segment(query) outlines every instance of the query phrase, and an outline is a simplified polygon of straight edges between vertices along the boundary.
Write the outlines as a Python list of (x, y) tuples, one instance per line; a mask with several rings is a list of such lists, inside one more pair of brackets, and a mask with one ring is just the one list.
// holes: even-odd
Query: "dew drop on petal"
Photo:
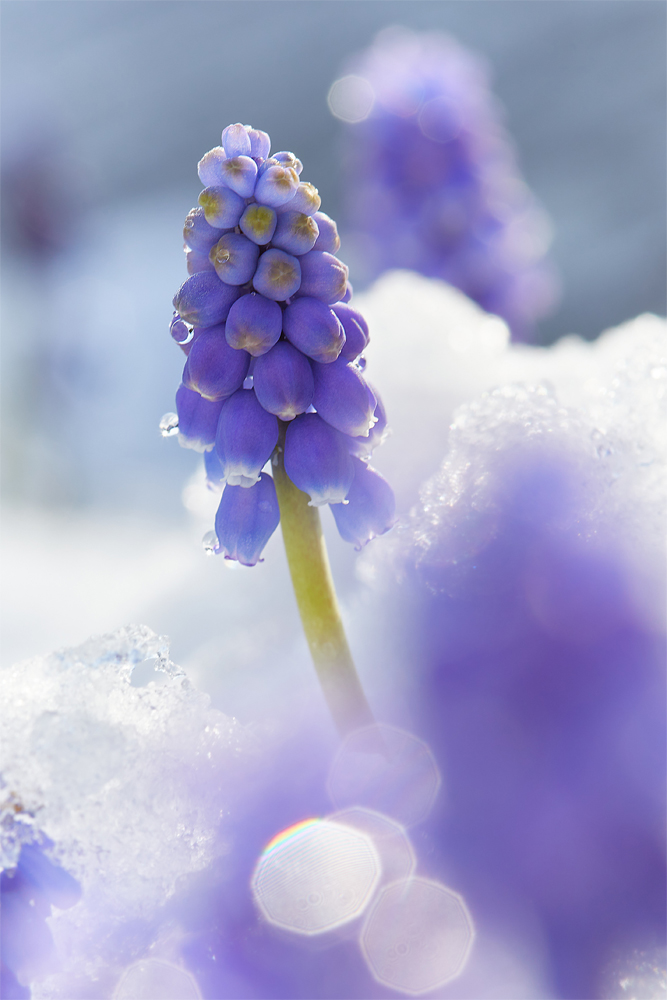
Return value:
[(219, 540), (214, 530), (210, 530), (203, 537), (202, 542), (205, 553), (210, 556), (218, 554), (219, 550)]
[(177, 413), (169, 412), (162, 417), (159, 424), (159, 429), (162, 437), (172, 437), (178, 434), (179, 426), (179, 419)]

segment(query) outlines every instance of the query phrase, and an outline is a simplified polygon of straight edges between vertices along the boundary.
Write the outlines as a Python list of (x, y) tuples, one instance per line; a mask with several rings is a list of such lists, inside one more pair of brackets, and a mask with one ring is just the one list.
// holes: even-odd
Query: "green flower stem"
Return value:
[(272, 470), (280, 509), (282, 533), (294, 591), (305, 634), (324, 695), (338, 730), (343, 735), (362, 727), (376, 724), (365, 696), (353, 661), (344, 631), (330, 567), (318, 509), (308, 505), (309, 498), (292, 483), (284, 469), (284, 426), (281, 426), (281, 437), (272, 461)]

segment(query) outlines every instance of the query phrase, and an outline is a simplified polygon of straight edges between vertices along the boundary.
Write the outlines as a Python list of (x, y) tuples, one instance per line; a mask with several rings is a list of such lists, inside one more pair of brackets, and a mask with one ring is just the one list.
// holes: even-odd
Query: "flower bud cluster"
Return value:
[(458, 288), (488, 312), (501, 316), (508, 323), (514, 340), (534, 340), (534, 322), (551, 311), (556, 299), (556, 277), (545, 256), (549, 241), (549, 221), (520, 176), (511, 142), (502, 124), (501, 112), (489, 88), (487, 68), (479, 58), (445, 35), (394, 28), (383, 31), (373, 45), (349, 63), (348, 74), (332, 85), (329, 100), (333, 112), (349, 123), (345, 137), (346, 228), (353, 255), (357, 254), (364, 279), (370, 281), (389, 268), (405, 268), (441, 279)]
[(186, 355), (182, 383), (176, 394), (177, 418), (168, 414), (161, 426), (165, 435), (178, 434), (181, 445), (204, 453), (209, 486), (225, 487), (215, 521), (215, 539), (208, 549), (253, 566), (280, 519), (274, 481), (263, 469), (277, 448), (284, 448), (284, 467), (290, 479), (317, 506), (331, 504), (340, 535), (359, 547), (390, 528), (395, 521), (393, 492), (383, 478), (367, 464), (373, 450), (383, 439), (387, 421), (380, 398), (365, 380), (363, 352), (369, 341), (368, 327), (360, 313), (349, 304), (352, 293), (347, 267), (336, 256), (340, 243), (335, 222), (320, 210), (321, 200), (314, 185), (300, 180), (303, 165), (291, 151), (271, 154), (268, 134), (237, 123), (222, 131), (222, 144), (206, 153), (197, 167), (204, 188), (185, 221), (184, 236), (188, 277), (175, 296), (170, 333)]

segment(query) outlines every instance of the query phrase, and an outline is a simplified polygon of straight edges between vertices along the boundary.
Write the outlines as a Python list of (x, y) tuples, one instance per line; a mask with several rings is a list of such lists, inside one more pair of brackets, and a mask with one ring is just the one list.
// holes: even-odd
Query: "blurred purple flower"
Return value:
[(403, 29), (388, 29), (366, 50), (346, 65), (346, 73), (330, 89), (329, 104), (334, 114), (348, 123), (345, 136), (344, 184), (346, 232), (354, 268), (368, 282), (390, 268), (406, 268), (449, 282), (492, 313), (506, 319), (515, 340), (534, 340), (534, 322), (551, 310), (556, 294), (555, 274), (545, 258), (549, 228), (546, 218), (520, 176), (511, 142), (502, 125), (502, 112), (489, 89), (488, 73), (482, 60), (446, 36), (434, 33), (415, 34)]

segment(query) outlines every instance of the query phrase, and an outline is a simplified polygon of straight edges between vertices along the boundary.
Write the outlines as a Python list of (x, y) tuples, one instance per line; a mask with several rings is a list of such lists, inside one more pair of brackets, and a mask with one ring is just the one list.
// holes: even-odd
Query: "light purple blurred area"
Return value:
[[(541, 327), (544, 342), (574, 331), (588, 337), (646, 310), (664, 313), (665, 7), (659, 2), (419, 2), (146, 2), (5, 2), (2, 7), (3, 117), (3, 474), (10, 596), (3, 656), (12, 661), (135, 619), (172, 634), (174, 659), (207, 672), (219, 659), (220, 622), (212, 624), (218, 606), (236, 629), (228, 635), (228, 660), (240, 674), (250, 660), (268, 671), (277, 643), (301, 642), (280, 609), (249, 642), (254, 600), (268, 608), (272, 589), (287, 583), (279, 539), (268, 548), (266, 566), (231, 576), (218, 560), (203, 564), (199, 539), (205, 528), (182, 508), (181, 491), (197, 460), (157, 434), (157, 422), (173, 405), (183, 359), (168, 334), (172, 296), (185, 276), (180, 228), (199, 191), (195, 164), (229, 122), (244, 121), (271, 133), (275, 149), (293, 149), (305, 164), (303, 177), (318, 186), (325, 211), (335, 219), (343, 196), (337, 186), (340, 125), (329, 113), (325, 96), (348, 58), (390, 24), (445, 31), (488, 59), (527, 182), (553, 219), (553, 257), (563, 279), (563, 306)], [(334, 569), (344, 595), (353, 578), (352, 548), (333, 542)], [(434, 472), (445, 452), (445, 422), (440, 450), (423, 474)]]

